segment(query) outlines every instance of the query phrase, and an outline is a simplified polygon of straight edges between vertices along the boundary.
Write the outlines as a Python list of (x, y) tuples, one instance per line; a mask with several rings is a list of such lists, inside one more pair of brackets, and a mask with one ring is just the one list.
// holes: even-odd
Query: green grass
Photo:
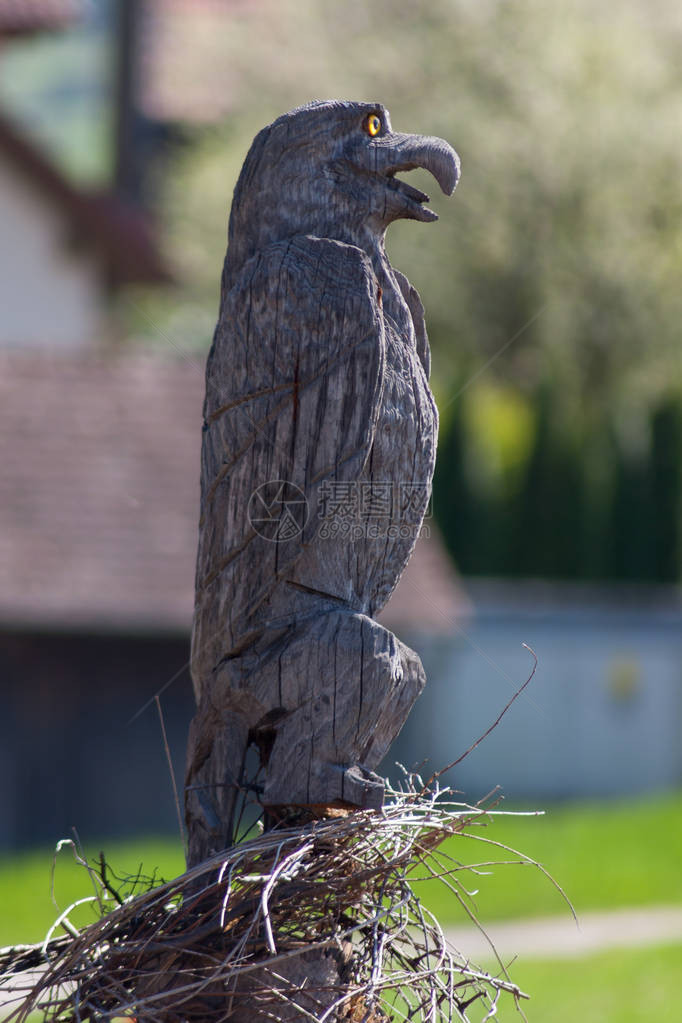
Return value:
[[(682, 901), (682, 792), (653, 798), (611, 803), (550, 807), (542, 817), (495, 817), (486, 827), (474, 830), (473, 834), (506, 844), (543, 864), (571, 900), (578, 914), (590, 910)], [(479, 877), (466, 870), (458, 875), (461, 885), (468, 890), (479, 889), (471, 904), (482, 921), (567, 912), (566, 905), (553, 885), (533, 866), (511, 865), (481, 868), (492, 873)], [(444, 925), (463, 922), (463, 911), (455, 896), (437, 881), (424, 881), (416, 890)], [(515, 858), (503, 851), (476, 839), (456, 837), (442, 847), (454, 859), (466, 863)]]
[[(590, 910), (682, 901), (682, 793), (635, 801), (549, 808), (541, 817), (499, 817), (473, 833), (507, 844), (542, 862), (571, 898), (578, 914)], [(50, 898), (51, 850), (0, 857), (0, 945), (41, 940), (58, 914)], [(467, 871), (457, 876), (464, 887), (478, 890), (472, 905), (481, 921), (567, 912), (565, 904), (551, 883), (531, 866), (509, 865), (482, 869), (492, 872), (478, 877)], [(125, 842), (106, 842), (88, 847), (89, 857), (95, 857), (103, 846), (108, 860), (119, 873), (135, 873), (142, 863), (145, 873), (153, 873), (169, 879), (183, 870), (183, 854), (178, 839), (140, 839)], [(60, 909), (92, 891), (85, 871), (74, 863), (72, 854), (65, 848), (59, 855), (55, 877), (55, 896)], [(465, 921), (464, 913), (455, 897), (439, 882), (425, 881), (418, 886), (419, 895), (445, 926)], [(501, 850), (472, 838), (457, 837), (448, 841), (444, 848), (453, 858), (468, 863), (511, 858)], [(83, 924), (93, 917), (92, 907), (84, 907), (73, 916), (74, 922)]]
[[(649, 1023), (653, 1020), (669, 1023), (680, 1019), (679, 998), (679, 979), (682, 962), (682, 945), (668, 945), (658, 947), (615, 950), (574, 959), (521, 961), (512, 965), (510, 972), (513, 980), (531, 997), (521, 1003), (529, 1023)], [(519, 1019), (511, 1002), (499, 1012), (500, 1023), (510, 1023)]]
[[(59, 914), (51, 898), (51, 880), (54, 852), (47, 848), (13, 856), (0, 857), (0, 947), (16, 943), (31, 943), (44, 939), (48, 930)], [(182, 848), (178, 840), (151, 838), (120, 842), (106, 841), (101, 846), (95, 845), (85, 850), (90, 859), (97, 858), (100, 847), (105, 850), (107, 862), (120, 874), (135, 874), (142, 867), (144, 874), (151, 874), (156, 870), (157, 877), (168, 879), (176, 876), (185, 868)], [(85, 870), (75, 862), (73, 854), (68, 847), (59, 852), (54, 877), (54, 896), (61, 912), (77, 899), (93, 894), (93, 888)], [(78, 927), (97, 918), (92, 906), (84, 906), (76, 910), (70, 918)]]

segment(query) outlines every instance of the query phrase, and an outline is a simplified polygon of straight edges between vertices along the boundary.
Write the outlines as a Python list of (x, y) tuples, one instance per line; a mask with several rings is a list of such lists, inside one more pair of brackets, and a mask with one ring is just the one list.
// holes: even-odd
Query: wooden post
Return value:
[[(267, 814), (276, 818), (305, 809), (320, 814), (335, 808), (381, 807), (384, 785), (374, 771), (404, 722), (425, 681), (419, 657), (374, 620), (398, 581), (417, 539), (430, 494), (436, 449), (437, 411), (428, 385), (429, 351), (421, 301), (404, 276), (390, 266), (384, 247), (385, 228), (396, 218), (435, 221), (426, 195), (394, 176), (418, 166), (430, 170), (445, 193), (452, 193), (460, 173), (457, 155), (442, 139), (393, 133), (388, 112), (378, 104), (317, 103), (286, 114), (258, 134), (245, 161), (233, 198), (218, 323), (207, 365), (201, 472), (201, 508), (191, 666), (198, 708), (190, 729), (186, 783), (190, 867), (235, 842), (236, 810), (241, 794), (252, 783)], [(336, 952), (306, 966), (325, 986), (342, 976), (343, 964)], [(247, 773), (248, 749), (255, 751), (259, 770), (253, 779)]]

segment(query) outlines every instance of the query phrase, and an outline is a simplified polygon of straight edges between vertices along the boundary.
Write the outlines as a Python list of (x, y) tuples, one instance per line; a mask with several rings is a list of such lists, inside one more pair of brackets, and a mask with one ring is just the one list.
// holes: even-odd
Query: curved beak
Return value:
[(406, 134), (390, 133), (380, 139), (375, 140), (377, 156), (377, 172), (391, 176), (398, 172), (421, 168), (428, 170), (435, 178), (444, 194), (451, 195), (457, 185), (461, 171), (459, 157), (452, 147), (443, 139), (436, 137)]
[(395, 133), (391, 132), (374, 140), (373, 153), (373, 172), (387, 179), (387, 186), (394, 194), (394, 216), (428, 222), (439, 219), (437, 214), (425, 205), (429, 200), (429, 195), (394, 177), (399, 172), (422, 168), (427, 170), (433, 175), (444, 194), (449, 195), (454, 191), (460, 176), (460, 163), (458, 155), (446, 141), (437, 137)]

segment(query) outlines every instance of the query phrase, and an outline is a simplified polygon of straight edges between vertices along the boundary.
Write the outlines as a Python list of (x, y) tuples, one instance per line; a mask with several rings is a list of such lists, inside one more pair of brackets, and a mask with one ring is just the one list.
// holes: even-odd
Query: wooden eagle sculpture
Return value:
[(259, 798), (263, 806), (382, 806), (383, 782), (374, 772), (426, 682), (419, 657), (372, 618), (387, 602), (413, 550), (430, 495), (437, 439), (437, 411), (428, 383), (430, 357), (422, 304), (407, 279), (390, 265), (384, 246), (385, 229), (396, 219), (436, 221), (425, 194), (395, 176), (419, 166), (431, 172), (444, 193), (452, 194), (460, 173), (455, 150), (439, 138), (393, 132), (388, 111), (379, 104), (331, 101), (313, 103), (281, 116), (257, 135), (244, 163), (233, 197), (221, 290), (220, 315), (207, 363), (201, 470), (201, 507), (191, 668), (198, 708), (189, 735), (185, 809), (190, 836), (190, 865), (232, 844), (237, 799), (245, 784), (246, 751), (252, 746), (260, 755)]

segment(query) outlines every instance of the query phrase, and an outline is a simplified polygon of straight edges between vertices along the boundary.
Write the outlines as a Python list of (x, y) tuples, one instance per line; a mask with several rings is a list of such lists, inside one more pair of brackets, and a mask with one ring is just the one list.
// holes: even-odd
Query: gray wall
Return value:
[[(674, 592), (623, 601), (623, 593), (567, 589), (538, 591), (524, 586), (488, 587), (466, 583), (476, 606), (471, 621), (452, 626), (451, 635), (400, 634), (422, 654), (429, 681), (383, 768), (396, 779), (395, 759), (411, 767), (426, 759), (423, 776), (455, 759), (488, 728), (532, 668), (532, 659), (520, 643), (532, 645), (540, 659), (536, 676), (490, 736), (446, 778), (473, 803), (499, 784), (509, 800), (625, 796), (682, 784), (682, 614)], [(170, 679), (178, 675), (161, 698), (178, 784), (182, 788), (187, 729), (194, 707), (187, 667), (189, 640), (182, 636), (43, 634), (17, 631), (0, 634), (0, 850), (40, 843), (52, 844), (77, 827), (84, 842), (125, 834), (177, 833), (176, 815), (156, 707), (152, 705), (132, 723), (130, 718)]]
[(193, 710), (193, 696), (186, 666), (190, 646), (187, 638), (17, 632), (0, 634), (0, 850), (38, 844), (52, 845), (76, 827), (84, 843), (111, 836), (178, 832), (177, 818), (157, 708), (152, 704), (134, 722), (129, 719), (170, 679), (178, 675), (161, 698), (178, 787), (182, 788), (187, 730)]
[(521, 645), (523, 641), (534, 649), (539, 661), (535, 678), (491, 734), (446, 778), (473, 802), (500, 784), (509, 798), (550, 798), (623, 796), (682, 784), (682, 616), (673, 594), (647, 593), (648, 599), (628, 600), (587, 589), (529, 593), (522, 587), (474, 587), (475, 613), (471, 621), (449, 637), (410, 636), (406, 629), (401, 636), (423, 655), (429, 681), (390, 757), (411, 765), (428, 755), (432, 771), (454, 760), (489, 727), (532, 668), (532, 657)]

